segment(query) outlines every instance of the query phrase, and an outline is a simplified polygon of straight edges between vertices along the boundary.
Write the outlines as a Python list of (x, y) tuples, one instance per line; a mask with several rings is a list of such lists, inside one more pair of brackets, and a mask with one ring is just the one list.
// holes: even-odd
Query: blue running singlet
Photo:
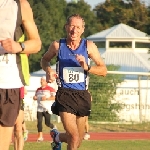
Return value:
[(88, 57), (87, 44), (87, 40), (85, 39), (81, 39), (81, 42), (78, 48), (75, 50), (70, 49), (67, 45), (66, 39), (61, 39), (59, 45), (60, 43), (60, 45), (57, 58), (56, 72), (57, 72), (59, 78), (57, 80), (58, 86), (61, 87), (74, 89), (79, 90), (86, 90), (87, 88), (88, 72), (83, 69), (80, 65), (78, 61), (76, 59), (75, 55), (78, 54), (83, 55), (85, 58), (86, 63), (88, 64)]

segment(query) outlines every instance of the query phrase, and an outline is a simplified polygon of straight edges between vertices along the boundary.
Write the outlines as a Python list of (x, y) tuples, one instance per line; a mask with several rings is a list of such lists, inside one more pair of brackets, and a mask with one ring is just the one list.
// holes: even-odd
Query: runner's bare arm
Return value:
[(23, 42), (25, 43), (25, 49), (23, 53), (27, 53), (28, 54), (33, 53), (37, 53), (41, 48), (41, 42), (37, 27), (34, 21), (33, 17), (33, 13), (29, 3), (27, 0), (20, 0), (21, 8), (22, 17), (22, 21), (25, 31), (27, 35), (27, 41)]
[(43, 70), (47, 72), (47, 71), (51, 71), (50, 64), (51, 59), (56, 56), (59, 48), (59, 42), (58, 41), (54, 41), (49, 47), (48, 51), (45, 53), (41, 60), (41, 66)]
[(106, 76), (107, 72), (107, 70), (106, 66), (103, 61), (100, 55), (100, 51), (99, 53), (97, 46), (92, 41), (88, 41), (87, 43), (88, 53), (89, 57), (95, 62), (95, 66), (92, 66), (90, 70), (89, 69), (89, 73), (96, 74), (94, 75)]
[(49, 97), (45, 100), (52, 101), (50, 100), (55, 100), (55, 96), (50, 96), (52, 97)]

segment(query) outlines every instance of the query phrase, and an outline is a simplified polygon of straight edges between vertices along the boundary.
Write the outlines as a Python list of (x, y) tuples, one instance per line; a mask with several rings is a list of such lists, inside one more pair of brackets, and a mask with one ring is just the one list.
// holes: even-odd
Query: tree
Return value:
[(129, 21), (128, 19), (128, 25), (129, 25), (136, 28), (136, 29), (140, 30), (144, 32), (146, 32), (146, 27), (148, 23), (150, 18), (148, 16), (148, 12), (147, 8), (144, 3), (141, 3), (140, 0), (129, 0), (129, 4), (131, 4), (132, 15), (131, 16)]
[[(41, 51), (37, 54), (34, 54), (30, 55), (29, 59), (30, 65), (30, 72), (32, 72), (41, 69), (40, 62), (42, 55), (47, 51), (49, 46), (51, 42), (55, 40), (59, 40), (59, 38), (64, 36), (64, 32), (63, 29), (65, 22), (65, 15), (66, 4), (67, 4), (65, 0), (29, 0), (30, 3), (34, 13), (34, 18), (39, 31), (40, 36), (42, 41), (42, 47)], [(55, 59), (53, 59), (52, 63), (55, 63)]]
[(102, 23), (105, 28), (108, 28), (117, 24), (122, 23), (126, 24), (144, 32), (148, 31), (147, 30), (146, 26), (150, 23), (149, 22), (150, 17), (148, 17), (148, 10), (144, 3), (141, 3), (140, 0), (125, 0), (127, 1), (121, 0), (106, 0), (105, 2), (96, 6), (94, 10), (97, 12), (97, 18), (99, 23)]
[(148, 32), (146, 32), (149, 36), (150, 34), (150, 4), (147, 8), (148, 12), (148, 16), (149, 20), (146, 26), (146, 31)]

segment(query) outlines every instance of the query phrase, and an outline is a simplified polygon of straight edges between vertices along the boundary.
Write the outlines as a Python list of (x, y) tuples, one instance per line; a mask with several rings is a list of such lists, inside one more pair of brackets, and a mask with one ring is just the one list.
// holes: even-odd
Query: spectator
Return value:
[(17, 117), (16, 122), (14, 126), (14, 149), (17, 150), (23, 150), (24, 144), (24, 139), (23, 139), (24, 137), (26, 141), (28, 136), (28, 131), (25, 127), (24, 129), (25, 125), (24, 118), (24, 94), (27, 94), (26, 88), (25, 87), (21, 87), (20, 90), (20, 94), (21, 104), (19, 112), (19, 115)]
[[(37, 100), (37, 125), (38, 133), (38, 137), (37, 141), (42, 141), (44, 140), (42, 132), (42, 121), (44, 116), (45, 120), (45, 124), (46, 126), (51, 128), (52, 129), (56, 128), (56, 126), (51, 123), (51, 106), (53, 102), (52, 100), (56, 99), (55, 98), (55, 91), (52, 87), (48, 86), (48, 83), (46, 82), (46, 78), (44, 75), (41, 79), (41, 87), (40, 87), (36, 90), (35, 95), (33, 98), (35, 100)], [(49, 102), (52, 101), (51, 103)]]

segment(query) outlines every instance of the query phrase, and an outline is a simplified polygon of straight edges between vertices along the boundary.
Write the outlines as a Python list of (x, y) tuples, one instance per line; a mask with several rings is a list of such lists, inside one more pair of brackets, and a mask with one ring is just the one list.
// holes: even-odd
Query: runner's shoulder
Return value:
[(93, 41), (87, 40), (87, 47), (95, 46), (95, 43)]
[(51, 45), (51, 47), (53, 47), (57, 52), (59, 48), (59, 41), (53, 41)]
[(93, 41), (87, 40), (87, 44), (88, 54), (91, 55), (89, 54), (93, 53), (94, 50), (97, 50), (97, 46), (96, 45)]

